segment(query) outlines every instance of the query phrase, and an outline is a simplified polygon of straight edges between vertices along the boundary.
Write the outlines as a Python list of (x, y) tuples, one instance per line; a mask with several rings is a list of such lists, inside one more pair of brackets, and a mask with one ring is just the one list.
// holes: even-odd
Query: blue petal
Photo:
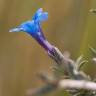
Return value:
[(17, 32), (25, 30), (22, 28), (16, 27), (18, 28), (14, 28), (10, 30), (8, 31), (10, 32)]
[(40, 22), (44, 21), (48, 19), (48, 12), (43, 12), (43, 9), (41, 8), (37, 10), (37, 11), (32, 18), (34, 20), (40, 23)]
[(39, 30), (39, 24), (34, 21), (35, 20), (32, 20), (28, 21), (24, 23), (23, 23), (18, 27), (25, 29), (23, 31), (30, 33), (35, 33), (36, 34)]
[(45, 12), (41, 14), (38, 14), (38, 20), (39, 22), (46, 21), (48, 18), (48, 14), (49, 13)]
[(42, 13), (43, 12), (43, 8), (39, 8), (36, 13), (39, 14), (37, 13)]
[(32, 18), (34, 20), (36, 20), (38, 18), (38, 14), (40, 14), (44, 11), (43, 10), (41, 7), (40, 9), (38, 9)]

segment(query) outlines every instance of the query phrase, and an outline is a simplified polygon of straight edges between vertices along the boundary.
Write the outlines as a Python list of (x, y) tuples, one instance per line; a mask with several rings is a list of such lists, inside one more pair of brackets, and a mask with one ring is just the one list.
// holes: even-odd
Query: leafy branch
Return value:
[(38, 75), (45, 84), (45, 85), (39, 88), (33, 89), (31, 89), (27, 90), (27, 95), (30, 96), (41, 96), (46, 93), (48, 93), (55, 90), (59, 89), (63, 89), (67, 91), (70, 95), (75, 96), (96, 96), (96, 85), (95, 80), (92, 80), (90, 76), (85, 74), (82, 70), (81, 72), (81, 66), (82, 68), (83, 64), (87, 63), (89, 61), (84, 60), (83, 57), (83, 56), (78, 57), (76, 61), (73, 60), (68, 57), (67, 54), (63, 55), (58, 48), (54, 47), (54, 54), (47, 54), (56, 62), (53, 68), (54, 72), (53, 70), (53, 75), (52, 77), (47, 75), (47, 74), (42, 73)]

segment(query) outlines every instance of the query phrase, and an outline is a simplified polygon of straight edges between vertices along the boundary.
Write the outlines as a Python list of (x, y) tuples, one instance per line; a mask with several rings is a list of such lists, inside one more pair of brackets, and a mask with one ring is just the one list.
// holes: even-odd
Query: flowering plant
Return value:
[[(32, 18), (32, 20), (27, 21), (23, 23), (17, 27), (10, 30), (10, 32), (17, 32), (22, 31), (27, 33), (31, 35), (44, 49), (48, 52), (50, 56), (56, 63), (56, 65), (52, 67), (54, 71), (53, 72), (53, 77), (51, 78), (45, 74), (39, 74), (39, 77), (46, 83), (45, 86), (38, 88), (33, 91), (33, 90), (27, 92), (29, 96), (36, 94), (34, 95), (38, 96), (37, 95), (41, 96), (41, 95), (49, 92), (55, 89), (59, 89), (58, 88), (62, 89), (66, 89), (66, 91), (70, 93), (73, 96), (96, 96), (96, 78), (92, 80), (91, 77), (81, 70), (82, 65), (86, 63), (86, 60), (83, 60), (83, 57), (81, 56), (75, 61), (70, 58), (70, 54), (65, 52), (67, 54), (62, 54), (59, 50), (59, 49), (50, 44), (45, 37), (42, 31), (41, 24), (43, 21), (47, 20), (48, 16), (48, 14), (47, 12), (43, 12), (43, 9), (41, 8), (37, 10), (37, 11)], [(92, 52), (96, 54), (96, 50), (95, 50), (92, 48), (90, 48)], [(93, 58), (93, 60), (96, 64), (96, 58)], [(63, 79), (62, 81), (62, 77), (64, 77)]]

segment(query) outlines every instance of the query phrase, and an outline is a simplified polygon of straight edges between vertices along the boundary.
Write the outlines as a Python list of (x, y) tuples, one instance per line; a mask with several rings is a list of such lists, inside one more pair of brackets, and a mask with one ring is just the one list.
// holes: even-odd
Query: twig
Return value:
[[(41, 79), (45, 84), (45, 85), (39, 88), (33, 89), (28, 90), (27, 92), (27, 96), (43, 96), (41, 95), (57, 89), (63, 89), (68, 90), (72, 89), (73, 90), (78, 89), (78, 90), (82, 89), (87, 90), (96, 91), (96, 83), (90, 81), (90, 80), (86, 74), (82, 71), (81, 71), (79, 67), (81, 67), (82, 62), (85, 62), (85, 60), (82, 61), (82, 57), (80, 57), (76, 60), (78, 61), (74, 61), (68, 57), (62, 54), (58, 48), (54, 47), (53, 49), (53, 53), (48, 53), (48, 54), (56, 63), (57, 68), (61, 68), (62, 70), (62, 67), (65, 72), (64, 74), (69, 77), (71, 78), (65, 79), (65, 77), (62, 81), (62, 78), (55, 78), (55, 74), (54, 73), (52, 77), (54, 78), (49, 78), (51, 77), (45, 74), (39, 74), (39, 76)], [(65, 74), (66, 72), (67, 74), (67, 75)], [(76, 65), (77, 64), (79, 65)]]
[(61, 80), (57, 81), (59, 82), (53, 81), (51, 81), (50, 84), (44, 86), (39, 88), (33, 89), (35, 90), (32, 89), (28, 90), (27, 93), (28, 96), (34, 96), (34, 95), (38, 96), (39, 93), (39, 96), (40, 96), (45, 93), (47, 93), (56, 89), (57, 89), (57, 88), (62, 90), (63, 89), (67, 90), (74, 89), (80, 89), (78, 90), (82, 89), (87, 90), (96, 91), (96, 83), (90, 81), (82, 80), (76, 80), (68, 79), (65, 79)]
[(49, 84), (47, 84), (39, 88), (33, 89), (31, 89), (27, 90), (26, 95), (29, 96), (41, 96), (52, 91), (56, 89), (56, 86)]
[(59, 88), (63, 89), (61, 88), (66, 89), (83, 89), (87, 90), (96, 91), (96, 83), (90, 81), (82, 80), (76, 80), (66, 79), (64, 80), (60, 80), (58, 84)]
[(71, 60), (73, 59), (68, 58), (62, 54), (58, 48), (56, 47), (54, 47), (53, 54), (49, 54), (50, 57), (57, 63), (58, 67), (62, 67), (65, 72), (66, 74), (67, 72), (67, 75), (71, 77), (72, 79), (83, 80), (87, 80), (85, 79), (89, 80), (88, 79), (86, 75), (85, 73), (84, 75), (84, 73), (80, 71), (80, 72), (77, 70), (76, 69), (75, 65), (76, 67), (75, 62), (76, 61)]

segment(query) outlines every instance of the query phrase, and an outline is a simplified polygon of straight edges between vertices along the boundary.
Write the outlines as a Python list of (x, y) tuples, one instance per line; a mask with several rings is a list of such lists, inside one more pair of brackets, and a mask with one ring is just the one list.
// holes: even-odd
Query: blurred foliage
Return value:
[[(90, 45), (95, 48), (96, 48), (95, 42), (96, 40), (95, 36), (96, 34), (96, 15), (89, 13), (90, 8), (96, 8), (96, 0), (45, 0), (0, 0), (0, 96), (24, 96), (26, 91), (26, 89), (31, 88), (41, 85), (41, 81), (39, 81), (37, 77), (36, 79), (36, 74), (40, 71), (45, 70), (51, 73), (49, 68), (53, 62), (46, 54), (44, 50), (29, 36), (24, 33), (9, 33), (8, 30), (20, 24), (20, 22), (30, 19), (34, 13), (38, 8), (42, 7), (49, 12), (49, 20), (43, 25), (44, 32), (49, 41), (60, 49), (62, 52), (67, 50), (71, 52), (72, 54), (72, 58), (75, 58), (82, 53), (83, 53), (87, 56), (89, 56), (89, 52), (88, 45)], [(96, 72), (96, 64), (92, 67), (89, 63), (90, 66), (86, 66), (87, 71), (91, 73), (91, 74), (95, 74)], [(61, 93), (56, 96), (62, 96)], [(51, 95), (55, 96), (55, 94)]]

